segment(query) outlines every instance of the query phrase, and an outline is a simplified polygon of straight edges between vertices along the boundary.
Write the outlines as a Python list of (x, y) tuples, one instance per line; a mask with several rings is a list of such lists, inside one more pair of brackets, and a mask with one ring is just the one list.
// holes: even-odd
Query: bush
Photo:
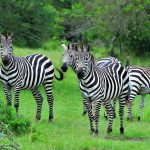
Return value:
[(30, 121), (24, 118), (23, 116), (17, 117), (16, 116), (12, 109), (10, 107), (6, 106), (1, 102), (3, 101), (0, 101), (0, 122), (7, 125), (10, 130), (16, 134), (20, 134), (28, 132), (30, 129)]
[(13, 135), (9, 128), (8, 127), (8, 126), (2, 123), (0, 123), (0, 149), (3, 150), (1, 149), (6, 150), (10, 150), (8, 149), (14, 150), (12, 149), (17, 150), (21, 149), (20, 148), (20, 146), (16, 143), (13, 141), (12, 135)]

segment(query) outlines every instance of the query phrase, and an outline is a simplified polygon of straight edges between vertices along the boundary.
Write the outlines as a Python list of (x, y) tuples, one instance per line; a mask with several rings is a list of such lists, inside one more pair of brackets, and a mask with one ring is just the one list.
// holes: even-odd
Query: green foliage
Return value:
[(0, 31), (3, 32), (14, 32), (16, 38), (15, 43), (20, 46), (39, 47), (42, 43), (48, 39), (59, 35), (59, 31), (62, 30), (62, 29), (63, 28), (58, 25), (60, 23), (61, 19), (59, 19), (58, 12), (53, 6), (49, 4), (47, 0), (43, 0), (37, 1), (33, 0), (29, 1), (22, 1), (14, 0), (10, 1), (6, 0), (1, 0), (0, 3), (0, 14), (1, 12), (0, 19), (1, 20), (0, 27)]
[(15, 150), (19, 150), (20, 148), (20, 146), (15, 142), (14, 142), (13, 138), (13, 134), (12, 133), (8, 127), (8, 126), (2, 123), (0, 123), (0, 149), (3, 150), (10, 150), (8, 149)]
[[(136, 0), (132, 1), (126, 0), (81, 0), (83, 1), (75, 0), (42, 0), (38, 1), (34, 0), (26, 1), (10, 0), (12, 1), (4, 0), (0, 0), (0, 21), (0, 32), (15, 32), (15, 44), (19, 46), (42, 47), (44, 43), (51, 39), (51, 40), (55, 39), (59, 40), (65, 38), (68, 40), (72, 40), (77, 39), (83, 41), (89, 42), (95, 45), (104, 45), (111, 50), (115, 48), (119, 49), (121, 54), (122, 50), (127, 51), (131, 51), (137, 54), (149, 54), (150, 40), (150, 23), (149, 18), (150, 8), (150, 4), (149, 0)], [(115, 39), (112, 43), (112, 41), (115, 37)]]
[(0, 102), (0, 122), (7, 125), (11, 131), (12, 131), (16, 134), (28, 133), (27, 132), (29, 131), (30, 127), (30, 121), (24, 118), (23, 116), (18, 117), (17, 118), (15, 114), (10, 107), (5, 106), (2, 102), (1, 100)]

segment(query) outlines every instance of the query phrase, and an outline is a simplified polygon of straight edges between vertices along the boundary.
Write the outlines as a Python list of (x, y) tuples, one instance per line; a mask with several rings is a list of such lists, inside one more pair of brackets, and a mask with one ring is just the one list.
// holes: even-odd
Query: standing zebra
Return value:
[[(125, 102), (128, 92), (128, 86), (129, 80), (128, 75), (126, 70), (120, 63), (116, 62), (112, 63), (110, 66), (103, 68), (98, 68), (94, 63), (94, 59), (93, 55), (88, 52), (89, 51), (89, 47), (87, 47), (87, 51), (81, 52), (75, 54), (76, 68), (76, 73), (80, 82), (80, 88), (84, 101), (84, 103), (87, 109), (90, 122), (91, 133), (95, 132), (95, 134), (98, 134), (99, 112), (101, 105), (101, 103), (103, 103), (109, 116), (109, 121), (108, 125), (107, 132), (112, 132), (113, 116), (113, 109), (111, 103), (111, 99), (114, 99), (119, 98), (119, 106), (120, 126), (120, 133), (124, 133), (123, 120)], [(90, 105), (91, 100), (92, 102), (93, 100), (95, 107), (95, 115), (93, 115)], [(94, 126), (94, 120), (95, 122), (95, 129)]]
[(60, 74), (60, 78), (57, 78), (54, 73), (54, 67), (52, 63), (46, 56), (38, 54), (31, 55), (26, 57), (17, 57), (13, 56), (12, 37), (12, 35), (9, 35), (5, 36), (1, 35), (1, 57), (2, 61), (1, 74), (2, 81), (4, 81), (4, 89), (6, 96), (8, 105), (11, 105), (11, 102), (10, 87), (14, 87), (15, 98), (14, 105), (16, 110), (16, 114), (18, 115), (19, 105), (19, 100), (20, 90), (23, 89), (30, 89), (36, 101), (37, 105), (37, 107), (36, 120), (40, 120), (41, 116), (41, 110), (42, 106), (43, 98), (38, 89), (39, 85), (43, 84), (47, 96), (47, 100), (49, 105), (49, 121), (52, 121), (53, 117), (53, 101), (52, 88), (52, 84), (54, 76), (58, 80), (62, 80), (63, 76), (62, 72), (57, 69)]
[[(62, 41), (61, 45), (62, 43), (62, 47), (64, 51), (63, 54), (62, 61), (63, 63), (62, 67), (61, 67), (64, 72), (66, 72), (68, 68), (69, 65), (75, 73), (76, 68), (75, 63), (75, 52), (76, 52), (78, 48), (76, 43), (72, 44), (69, 44), (67, 47)], [(113, 57), (109, 57), (105, 58), (102, 58), (98, 61), (96, 62), (96, 66), (100, 68), (109, 66), (110, 65), (115, 62), (117, 62), (121, 64), (121, 62), (117, 59)], [(116, 117), (115, 109), (116, 105), (116, 99), (114, 99), (113, 102), (114, 117)], [(83, 105), (83, 114), (84, 116), (87, 112), (87, 110), (84, 104)], [(104, 116), (107, 120), (107, 114), (105, 111)], [(80, 51), (82, 50), (79, 47)]]
[(139, 122), (140, 121), (142, 113), (142, 111), (144, 107), (144, 98), (146, 94), (150, 94), (150, 69), (148, 69), (140, 67), (133, 66), (129, 66), (128, 68), (127, 66), (128, 75), (129, 73), (129, 83), (130, 91), (128, 99), (128, 114), (127, 118), (128, 120), (132, 120), (132, 105), (133, 101), (138, 94), (142, 96), (141, 98), (140, 107), (138, 118)]

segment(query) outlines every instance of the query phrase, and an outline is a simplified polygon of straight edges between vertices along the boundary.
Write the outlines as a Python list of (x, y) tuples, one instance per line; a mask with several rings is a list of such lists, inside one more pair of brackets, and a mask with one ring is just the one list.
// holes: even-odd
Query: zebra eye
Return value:
[(88, 60), (88, 57), (86, 57), (85, 60)]

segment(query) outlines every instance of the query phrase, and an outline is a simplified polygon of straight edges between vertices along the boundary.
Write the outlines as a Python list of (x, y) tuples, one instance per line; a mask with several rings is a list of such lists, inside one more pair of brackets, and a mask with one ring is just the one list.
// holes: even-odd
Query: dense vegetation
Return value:
[(133, 0), (135, 1), (127, 0), (81, 0), (83, 1), (75, 0), (42, 0), (38, 1), (34, 0), (26, 1), (10, 0), (12, 1), (4, 0), (0, 0), (0, 21), (0, 32), (14, 32), (16, 39), (15, 41), (17, 45), (22, 46), (37, 47), (42, 46), (43, 42), (48, 40), (59, 39), (65, 38), (69, 40), (77, 40), (87, 41), (95, 45), (101, 45), (103, 44), (113, 50), (113, 46), (119, 48), (120, 52), (125, 51), (132, 51), (137, 54), (149, 54), (150, 40), (150, 24), (149, 20), (150, 8), (150, 0)]

